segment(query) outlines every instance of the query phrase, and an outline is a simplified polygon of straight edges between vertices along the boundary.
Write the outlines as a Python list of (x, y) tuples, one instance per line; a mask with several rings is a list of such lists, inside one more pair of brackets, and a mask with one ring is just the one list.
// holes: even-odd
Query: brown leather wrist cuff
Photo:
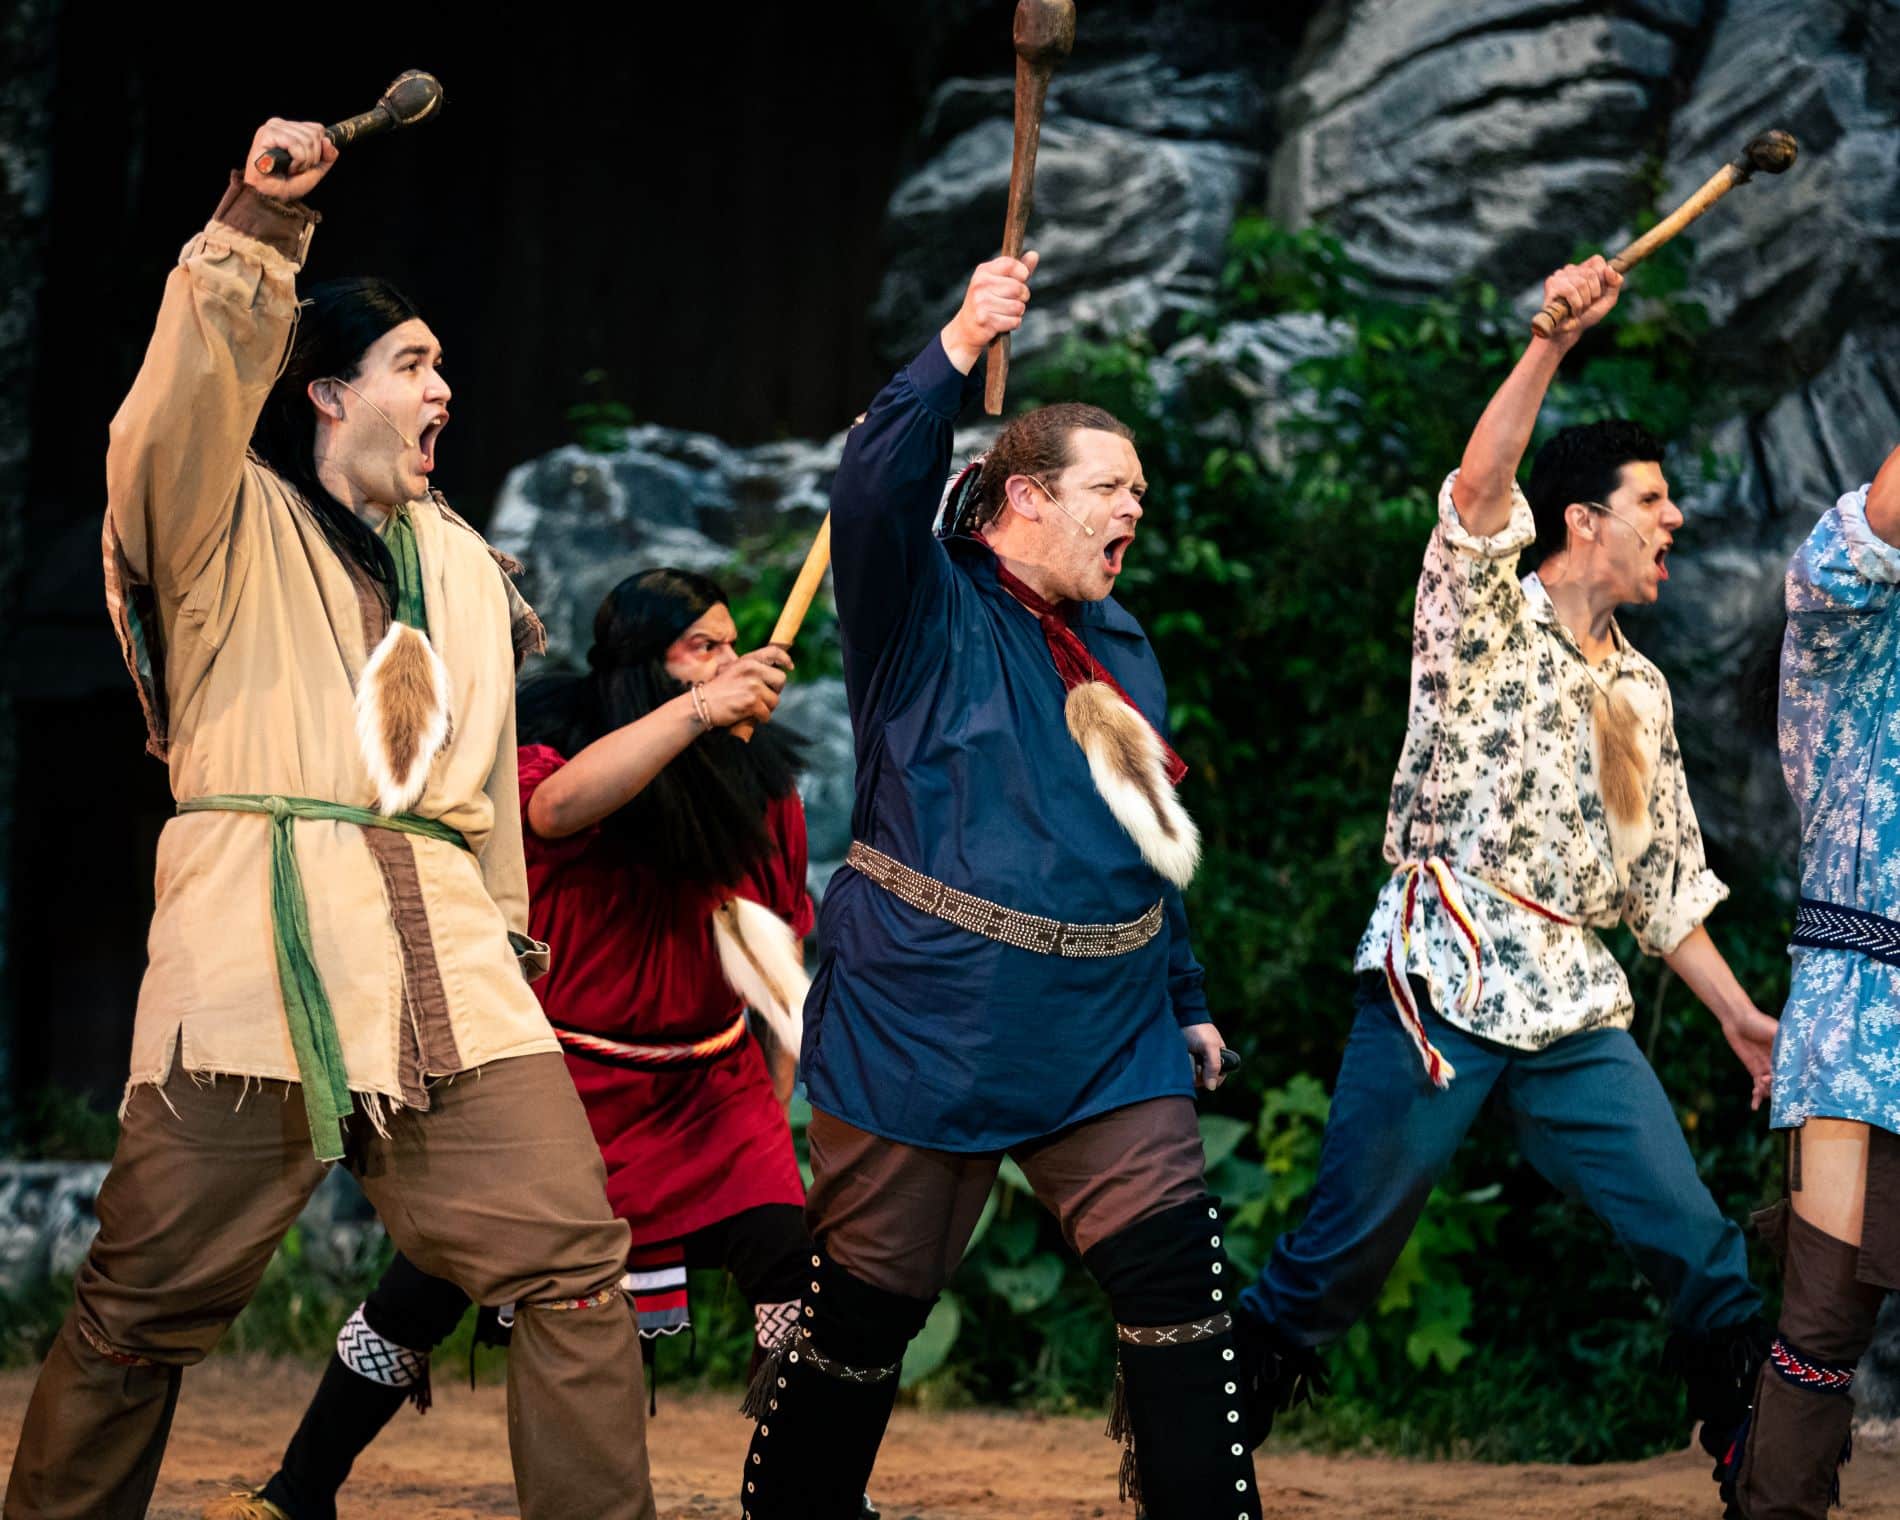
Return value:
[(214, 215), (215, 220), (272, 248), (286, 258), (300, 265), (307, 247), (311, 229), (322, 218), (319, 213), (299, 202), (292, 202), (260, 194), (245, 183), (242, 172), (233, 170), (229, 186)]

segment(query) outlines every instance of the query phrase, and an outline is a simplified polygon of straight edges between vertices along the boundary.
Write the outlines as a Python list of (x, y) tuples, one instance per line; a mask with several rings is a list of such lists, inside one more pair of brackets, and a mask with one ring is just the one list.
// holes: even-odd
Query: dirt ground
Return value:
[[(1425, 1520), (1561, 1520), (1586, 1515), (1628, 1520), (1714, 1519), (1719, 1510), (1699, 1450), (1639, 1463), (1584, 1468), (1411, 1462), (1375, 1457), (1325, 1457), (1268, 1449), (1257, 1464), (1269, 1520)], [(1133, 1520), (1114, 1497), (1116, 1454), (1095, 1420), (978, 1413), (927, 1414), (898, 1411), (871, 1487), (888, 1520)], [(470, 1390), (447, 1377), (438, 1380), (435, 1407), (421, 1419), (405, 1411), (360, 1463), (343, 1497), (339, 1520), (474, 1520), (516, 1514), (506, 1447), (502, 1388)], [(302, 1367), (221, 1359), (189, 1374), (151, 1516), (156, 1520), (197, 1520), (201, 1504), (240, 1481), (258, 1481), (270, 1472), (313, 1381)], [(666, 1396), (649, 1435), (660, 1511), (665, 1520), (729, 1520), (738, 1510), (731, 1496), (749, 1431), (729, 1398)], [(1862, 1440), (1844, 1478), (1848, 1508), (1834, 1512), (1839, 1520), (1900, 1520), (1900, 1439)], [(0, 1468), (9, 1467), (32, 1377), (26, 1372), (0, 1374)]]

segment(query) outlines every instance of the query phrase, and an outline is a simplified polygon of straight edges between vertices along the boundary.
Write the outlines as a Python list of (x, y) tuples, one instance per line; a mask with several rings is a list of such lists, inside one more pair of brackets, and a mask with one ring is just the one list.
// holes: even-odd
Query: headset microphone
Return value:
[(1054, 506), (1084, 531), (1085, 535), (1091, 537), (1095, 536), (1095, 530), (1086, 520), (1075, 513), (1059, 500), (1039, 478), (1032, 475), (1027, 477), (1036, 483)]
[(418, 440), (407, 435), (395, 424), (383, 410), (351, 384), (337, 377), (329, 377), (330, 382), (349, 390), (373, 410), (408, 448), (418, 448)]

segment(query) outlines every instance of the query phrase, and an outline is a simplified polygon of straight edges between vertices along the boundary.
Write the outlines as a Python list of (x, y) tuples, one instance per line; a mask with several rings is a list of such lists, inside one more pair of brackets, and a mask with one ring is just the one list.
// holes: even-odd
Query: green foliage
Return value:
[[(1247, 1063), (1202, 1120), (1212, 1187), (1234, 1212), (1226, 1243), (1239, 1269), (1250, 1274), (1300, 1216), (1315, 1173), (1330, 1081), (1353, 1013), (1351, 954), (1386, 868), (1380, 856), (1387, 788), (1405, 726), (1414, 585), (1440, 482), (1524, 340), (1521, 323), (1496, 290), (1474, 282), (1417, 305), (1380, 299), (1331, 237), (1245, 217), (1235, 229), (1217, 313), (1197, 325), (1213, 341), (1240, 323), (1290, 311), (1326, 318), (1338, 342), (1291, 371), (1265, 437), (1253, 419), (1257, 399), (1224, 371), (1174, 373), (1141, 343), (1073, 344), (1023, 377), (1019, 404), (1073, 398), (1105, 405), (1134, 426), (1150, 487), (1141, 543), (1117, 593), (1143, 616), (1169, 679), (1177, 744), (1193, 768), (1185, 798), (1202, 826), (1207, 854), (1190, 902), (1217, 1021)], [(1296, 1440), (1509, 1459), (1599, 1460), (1681, 1445), (1680, 1387), (1659, 1371), (1663, 1309), (1595, 1219), (1556, 1196), (1519, 1156), (1504, 1125), (1484, 1122), (1441, 1183), (1370, 1317), (1330, 1352), (1336, 1396), (1285, 1425)], [(1005, 1168), (991, 1215), (953, 1282), (960, 1332), (920, 1391), (927, 1397), (1025, 1400), (1055, 1409), (1099, 1403), (1113, 1376), (1106, 1306), (1011, 1168)], [(1680, 439), (1729, 403), (1695, 367), (1702, 313), (1681, 300), (1681, 243), (1645, 265), (1639, 287), (1578, 347), (1547, 407), (1543, 426), (1631, 414)], [(1746, 1085), (1708, 1015), (1619, 936), (1642, 1014), (1636, 1033), (1648, 1046), (1719, 1202), (1740, 1218), (1774, 1187), (1772, 1146), (1746, 1107)], [(1738, 891), (1715, 928), (1765, 1007), (1784, 989), (1785, 908), (1761, 892)]]
[(588, 452), (606, 454), (613, 453), (625, 447), (629, 430), (636, 420), (631, 408), (611, 395), (611, 378), (605, 370), (591, 369), (582, 375), (582, 397), (568, 408), (567, 419), (576, 443)]
[[(742, 650), (759, 647), (768, 640), (810, 548), (817, 524), (781, 522), (770, 532), (744, 540), (716, 576), (727, 592)], [(803, 623), (794, 646), (798, 680), (842, 674), (834, 605), (821, 588)]]
[(116, 1147), (119, 1125), (114, 1110), (97, 1106), (84, 1095), (50, 1085), (36, 1091), (25, 1099), (14, 1124), (11, 1151), (22, 1157), (47, 1160), (110, 1160)]
[[(1337, 346), (1293, 369), (1265, 437), (1257, 434), (1254, 396), (1220, 371), (1177, 377), (1142, 343), (1074, 344), (1021, 378), (1019, 403), (1060, 398), (1102, 403), (1134, 426), (1152, 493), (1120, 594), (1144, 619), (1170, 681), (1177, 745), (1193, 767), (1184, 798), (1204, 829), (1205, 861), (1189, 900), (1217, 1020), (1246, 1063), (1202, 1116), (1211, 1187), (1232, 1211), (1225, 1244), (1244, 1280), (1300, 1217), (1316, 1172), (1330, 1084), (1353, 1012), (1352, 950), (1381, 880), (1386, 791), (1405, 727), (1413, 590), (1439, 483), (1522, 342), (1521, 325), (1495, 289), (1472, 283), (1415, 306), (1380, 299), (1334, 239), (1247, 217), (1236, 226), (1216, 313), (1194, 325), (1211, 340), (1278, 312), (1308, 312), (1333, 324)], [(1594, 1218), (1556, 1195), (1519, 1155), (1505, 1125), (1485, 1121), (1441, 1181), (1371, 1315), (1329, 1352), (1335, 1396), (1284, 1420), (1275, 1439), (1504, 1460), (1602, 1460), (1679, 1447), (1685, 1436), (1679, 1385), (1660, 1371), (1663, 1307)], [(903, 1366), (908, 1396), (935, 1407), (981, 1399), (1058, 1410), (1100, 1407), (1113, 1381), (1109, 1309), (1012, 1162), (1005, 1163), (962, 1265)], [(1679, 439), (1730, 403), (1696, 366), (1704, 315), (1682, 300), (1682, 241), (1650, 260), (1616, 312), (1573, 354), (1544, 414), (1549, 425), (1630, 414)], [(1717, 1201), (1736, 1219), (1779, 1191), (1778, 1157), (1719, 1032), (1685, 989), (1618, 935), (1640, 1013), (1634, 1032), (1654, 1062)], [(288, 1247), (229, 1343), (320, 1354), (354, 1296), (316, 1285)], [(751, 1314), (722, 1274), (695, 1275), (696, 1345), (666, 1340), (657, 1348), (663, 1388), (685, 1379), (737, 1385), (751, 1356)], [(1746, 872), (1723, 871), (1737, 890), (1712, 926), (1744, 982), (1766, 1008), (1785, 993), (1787, 908)], [(725, 575), (744, 642), (765, 639), (809, 542), (803, 530), (743, 545)], [(797, 649), (804, 674), (836, 669), (836, 640), (822, 599)], [(617, 446), (630, 416), (601, 401), (573, 418), (588, 446)], [(0, 1303), (5, 1355), (58, 1321)], [(797, 1102), (792, 1117), (801, 1152), (809, 1109)], [(467, 1323), (446, 1355), (466, 1349)]]

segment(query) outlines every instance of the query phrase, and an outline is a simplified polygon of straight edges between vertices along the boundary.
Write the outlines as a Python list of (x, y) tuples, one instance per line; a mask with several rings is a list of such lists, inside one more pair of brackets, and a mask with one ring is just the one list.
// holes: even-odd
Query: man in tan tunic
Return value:
[[(245, 169), (170, 276), (146, 361), (111, 427), (105, 543), (108, 602), (180, 809), (158, 844), (155, 909), (117, 1152), (97, 1203), (101, 1227), (29, 1407), (4, 1503), (5, 1520), (142, 1516), (153, 1491), (184, 1367), (202, 1360), (253, 1292), (277, 1244), (335, 1158), (352, 1168), (401, 1251), (485, 1304), (517, 1303), (508, 1415), (523, 1516), (651, 1518), (636, 1324), (619, 1288), (629, 1231), (607, 1206), (602, 1165), (570, 1078), (527, 979), (545, 969), (546, 949), (528, 940), (514, 738), (514, 669), (541, 631), (486, 544), (427, 487), (450, 398), (435, 337), (397, 292), (376, 280), (314, 289), (300, 324), (295, 282), (317, 216), (301, 204), (337, 156), (318, 126), (272, 120), (257, 132)], [(288, 174), (274, 177), (255, 167), (270, 147), (288, 150)]]

